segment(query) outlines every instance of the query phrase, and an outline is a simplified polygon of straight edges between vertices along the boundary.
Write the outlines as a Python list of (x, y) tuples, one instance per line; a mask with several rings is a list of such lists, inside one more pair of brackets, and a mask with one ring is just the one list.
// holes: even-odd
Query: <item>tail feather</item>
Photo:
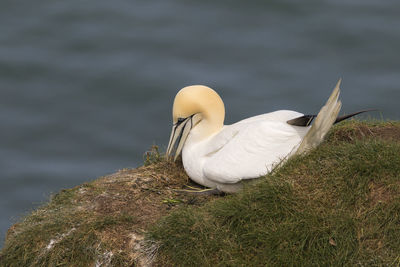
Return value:
[(304, 153), (317, 146), (322, 142), (325, 136), (331, 127), (337, 120), (339, 112), (341, 108), (341, 101), (339, 101), (341, 78), (336, 85), (331, 95), (325, 105), (321, 109), (318, 114), (312, 126), (303, 139), (295, 153), (296, 154), (300, 154)]

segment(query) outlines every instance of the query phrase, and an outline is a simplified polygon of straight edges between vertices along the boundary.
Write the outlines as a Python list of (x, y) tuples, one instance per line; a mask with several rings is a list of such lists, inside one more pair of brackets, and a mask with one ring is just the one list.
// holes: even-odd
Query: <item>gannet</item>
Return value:
[(173, 153), (174, 147), (176, 147), (174, 161), (182, 152), (182, 159), (184, 168), (189, 177), (195, 182), (208, 188), (230, 193), (239, 191), (242, 186), (242, 181), (261, 177), (272, 171), (275, 167), (295, 154), (303, 153), (320, 144), (331, 127), (334, 123), (363, 112), (359, 112), (338, 118), (341, 105), (340, 96), (340, 79), (327, 102), (321, 109), (317, 115), (306, 115), (292, 110), (281, 110), (252, 117), (245, 119), (231, 125), (224, 125), (225, 111), (224, 103), (216, 91), (206, 86), (200, 85), (187, 86), (180, 90), (175, 96), (172, 113), (173, 121), (172, 131), (166, 153), (169, 158)]

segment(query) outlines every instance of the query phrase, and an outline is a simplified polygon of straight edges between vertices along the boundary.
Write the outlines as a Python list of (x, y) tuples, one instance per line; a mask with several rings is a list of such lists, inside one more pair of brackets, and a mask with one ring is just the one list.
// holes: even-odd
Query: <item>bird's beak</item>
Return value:
[(184, 120), (173, 125), (169, 142), (166, 154), (167, 158), (171, 156), (174, 149), (176, 143), (178, 144), (175, 152), (174, 161), (175, 161), (180, 154), (190, 131), (193, 125), (192, 119), (192, 115)]

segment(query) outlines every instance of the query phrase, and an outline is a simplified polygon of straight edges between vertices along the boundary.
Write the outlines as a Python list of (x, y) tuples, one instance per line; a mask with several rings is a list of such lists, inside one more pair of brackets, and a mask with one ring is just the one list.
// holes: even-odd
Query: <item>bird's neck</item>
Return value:
[(214, 117), (208, 118), (202, 114), (202, 118), (198, 124), (192, 129), (188, 138), (190, 143), (194, 144), (204, 140), (220, 132), (223, 127), (223, 119)]
[(203, 119), (201, 121), (198, 126), (199, 126), (199, 130), (205, 138), (218, 132), (222, 129), (224, 123), (225, 113), (224, 105), (221, 102), (217, 104), (210, 107), (205, 111), (201, 114)]

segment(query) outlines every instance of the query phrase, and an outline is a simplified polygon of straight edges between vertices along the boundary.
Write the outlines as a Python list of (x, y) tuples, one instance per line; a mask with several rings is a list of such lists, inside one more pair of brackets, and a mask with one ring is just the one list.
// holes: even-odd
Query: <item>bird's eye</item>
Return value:
[(177, 123), (178, 124), (182, 123), (185, 119), (186, 118), (178, 118)]

